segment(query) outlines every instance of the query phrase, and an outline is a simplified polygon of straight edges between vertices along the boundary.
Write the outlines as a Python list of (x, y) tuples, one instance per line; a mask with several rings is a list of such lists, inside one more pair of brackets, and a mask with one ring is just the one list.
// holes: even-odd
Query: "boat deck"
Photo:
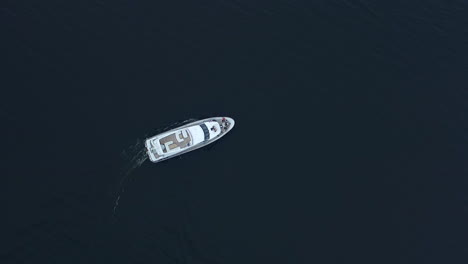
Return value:
[(159, 140), (160, 144), (163, 146), (163, 153), (167, 153), (169, 149), (170, 151), (178, 149), (182, 149), (188, 146), (190, 146), (191, 142), (191, 138), (188, 134), (188, 130), (184, 129), (183, 130), (175, 131), (175, 132), (164, 137)]

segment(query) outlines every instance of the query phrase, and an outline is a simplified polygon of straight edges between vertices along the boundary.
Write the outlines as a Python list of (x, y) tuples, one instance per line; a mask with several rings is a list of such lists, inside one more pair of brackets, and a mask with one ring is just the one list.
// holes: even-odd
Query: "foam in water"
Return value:
[[(131, 179), (131, 175), (133, 171), (141, 166), (148, 158), (146, 151), (145, 143), (145, 139), (137, 139), (136, 143), (130, 146), (126, 149), (122, 151), (121, 155), (126, 161), (121, 171), (122, 178), (121, 178), (116, 199), (115, 200), (113, 210), (113, 216), (115, 216), (119, 203), (120, 198), (125, 191), (125, 187), (127, 182)], [(182, 121), (173, 123), (166, 127), (158, 130), (154, 133), (155, 135), (168, 130), (185, 124), (197, 120), (192, 118)]]

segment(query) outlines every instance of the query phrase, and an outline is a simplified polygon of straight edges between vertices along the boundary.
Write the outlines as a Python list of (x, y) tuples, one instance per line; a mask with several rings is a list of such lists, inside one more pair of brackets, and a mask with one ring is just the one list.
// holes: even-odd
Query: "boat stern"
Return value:
[(158, 162), (161, 158), (161, 157), (157, 152), (155, 147), (152, 143), (153, 139), (151, 138), (146, 140), (145, 144), (150, 161), (154, 162)]

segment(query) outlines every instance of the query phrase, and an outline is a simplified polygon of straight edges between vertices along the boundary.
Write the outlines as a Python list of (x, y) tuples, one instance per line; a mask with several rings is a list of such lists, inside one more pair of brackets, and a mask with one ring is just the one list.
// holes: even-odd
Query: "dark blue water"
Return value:
[[(467, 263), (467, 169), (468, 5), (467, 1), (256, 1), (232, 0), (170, 1), (6, 1), (0, 2), (1, 64), (0, 101), (1, 143), (0, 165), (2, 202), (0, 263), (408, 263)], [(150, 164), (142, 153), (143, 140), (178, 122), (212, 116), (232, 116), (237, 122), (233, 131), (214, 145), (159, 164)]]

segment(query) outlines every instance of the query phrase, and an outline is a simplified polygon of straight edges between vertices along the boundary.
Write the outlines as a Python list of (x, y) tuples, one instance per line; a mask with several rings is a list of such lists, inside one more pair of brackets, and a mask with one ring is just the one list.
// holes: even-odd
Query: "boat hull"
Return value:
[[(235, 126), (235, 122), (232, 118), (226, 117), (212, 117), (192, 122), (187, 124), (164, 132), (147, 139), (146, 138), (145, 145), (149, 158), (153, 163), (157, 163), (195, 150), (210, 144), (218, 140), (227, 134)], [(219, 135), (199, 143), (192, 146), (187, 147), (175, 153), (171, 153), (167, 154), (158, 153), (155, 150), (153, 141), (160, 139), (165, 136), (178, 131), (192, 127), (199, 126), (208, 122), (217, 122), (224, 125), (223, 121), (230, 125), (225, 129), (221, 129)]]

